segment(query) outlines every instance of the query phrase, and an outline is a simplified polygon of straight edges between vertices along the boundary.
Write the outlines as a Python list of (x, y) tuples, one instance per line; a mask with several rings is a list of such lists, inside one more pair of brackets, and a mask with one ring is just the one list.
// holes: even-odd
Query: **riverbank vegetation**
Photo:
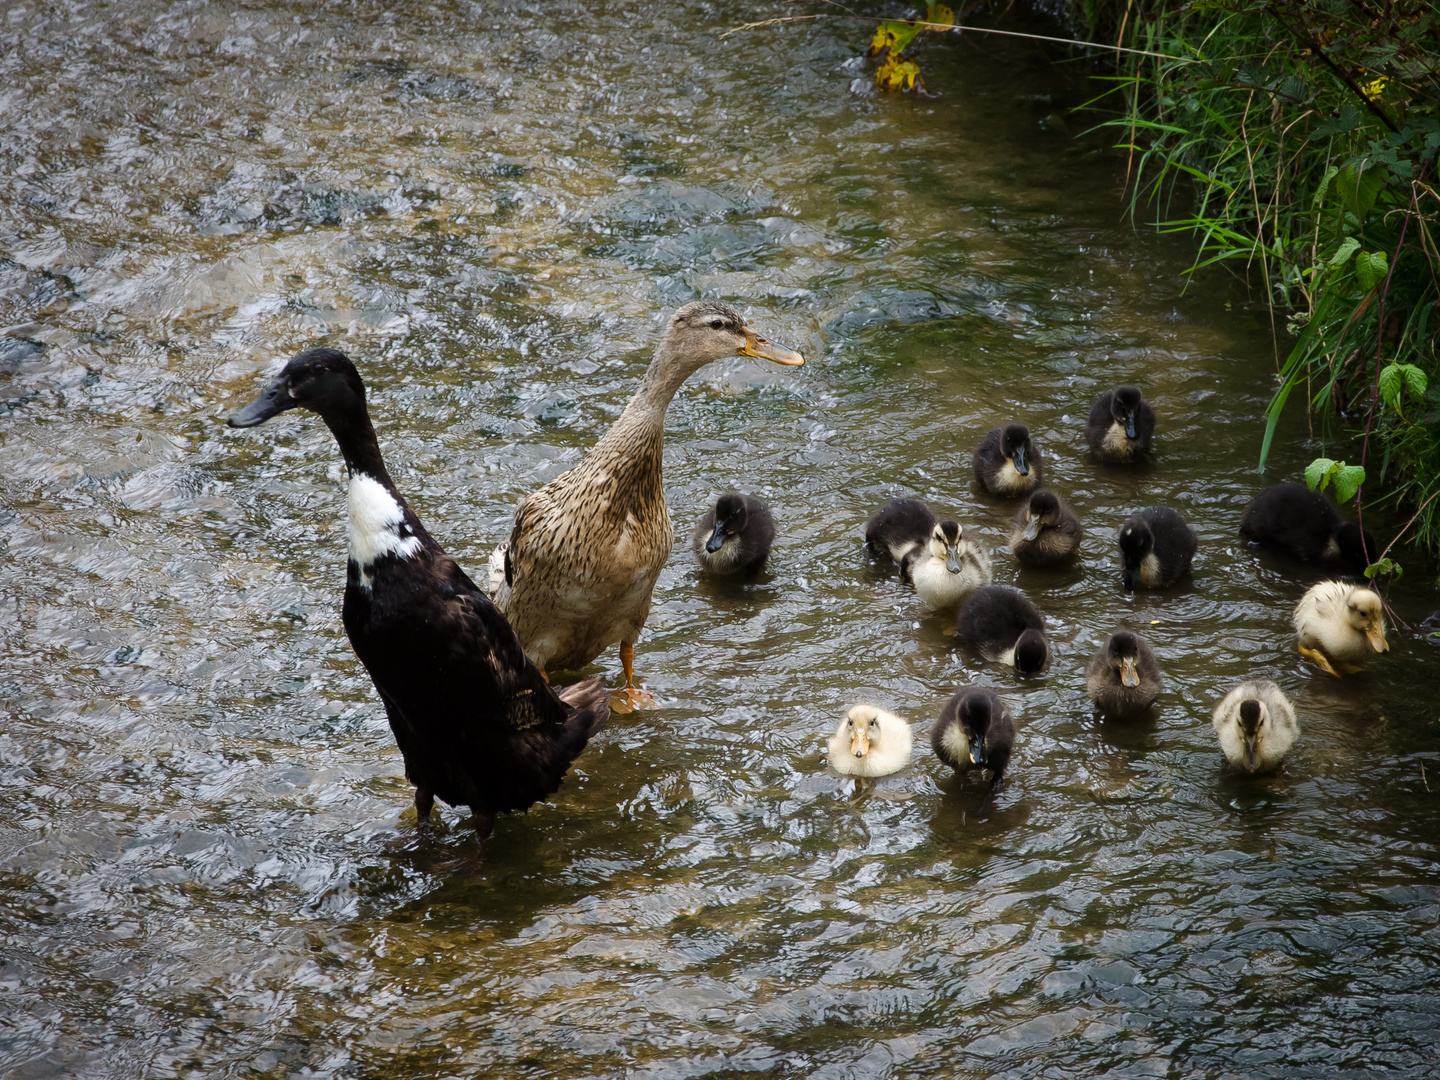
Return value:
[[(1332, 482), (1341, 501), (1390, 503), (1407, 511), (1409, 536), (1432, 550), (1440, 546), (1440, 367), (1435, 343), (1440, 326), (1440, 243), (1435, 165), (1440, 142), (1440, 31), (1432, 4), (1418, 0), (1273, 0), (1269, 3), (1073, 0), (1090, 36), (1161, 55), (1120, 54), (1113, 79), (1122, 114), (1110, 122), (1128, 156), (1127, 178), (1134, 217), (1166, 232), (1190, 232), (1198, 244), (1195, 270), (1222, 264), (1244, 273), (1265, 292), (1275, 336), (1278, 378), (1260, 458), (1264, 465), (1282, 412), (1299, 404), (1306, 409), (1312, 435), (1334, 447), (1306, 471), (1312, 486)], [(1395, 572), (1394, 564), (1372, 552), (1372, 573)]]

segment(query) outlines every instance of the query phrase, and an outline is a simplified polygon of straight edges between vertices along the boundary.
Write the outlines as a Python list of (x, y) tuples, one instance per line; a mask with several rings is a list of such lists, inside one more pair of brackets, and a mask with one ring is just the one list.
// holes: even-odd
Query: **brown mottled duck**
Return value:
[(618, 641), (626, 686), (612, 697), (616, 712), (654, 706), (653, 698), (634, 684), (633, 647), (648, 617), (653, 587), (672, 548), (673, 535), (662, 482), (664, 423), (668, 405), (681, 384), (698, 369), (720, 358), (739, 354), (794, 367), (803, 363), (802, 356), (759, 337), (732, 306), (716, 301), (696, 301), (675, 311), (640, 387), (614, 425), (577, 466), (526, 497), (516, 511), (509, 543), (496, 553), (495, 602), (517, 632), (527, 656), (543, 669), (575, 669), (588, 663)]

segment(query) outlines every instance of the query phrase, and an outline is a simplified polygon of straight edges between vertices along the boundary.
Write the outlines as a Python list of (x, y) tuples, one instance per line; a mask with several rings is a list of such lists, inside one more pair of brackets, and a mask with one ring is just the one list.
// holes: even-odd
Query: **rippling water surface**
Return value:
[[(8, 1077), (836, 1077), (1433, 1075), (1440, 1024), (1438, 658), (1416, 634), (1395, 631), (1393, 653), (1345, 684), (1315, 676), (1293, 653), (1287, 613), (1308, 579), (1236, 542), (1274, 371), (1270, 337), (1234, 281), (1209, 277), (1180, 293), (1189, 248), (1130, 231), (1117, 194), (1124, 164), (1067, 109), (1097, 91), (1032, 45), (975, 36), (933, 44), (923, 60), (934, 100), (876, 96), (857, 25), (817, 24), (717, 39), (724, 27), (784, 10), (733, 4), (103, 4), (29, 1), (3, 10), (0, 169), (0, 643), (0, 1075)], [(661, 579), (637, 667), (664, 708), (614, 719), (551, 802), (501, 820), (480, 868), (466, 816), (450, 809), (433, 840), (416, 836), (398, 750), (341, 626), (343, 472), (328, 432), (301, 414), (243, 433), (222, 426), (269, 366), (312, 343), (341, 346), (362, 366), (391, 470), (437, 538), (477, 573), (521, 496), (573, 464), (616, 416), (642, 373), (666, 310), (702, 294), (738, 303), (762, 332), (807, 354), (801, 370), (721, 362), (691, 380), (670, 409), (666, 483), (680, 541)], [(1050, 618), (1059, 656), (1048, 676), (1023, 683), (954, 649), (946, 624), (860, 551), (868, 511), (894, 494), (919, 494), (995, 544), (997, 579), (1026, 587)], [(924, 726), (962, 681), (996, 685), (1022, 718), (1013, 773), (996, 799), (947, 777), (929, 752), (863, 799), (825, 768), (821, 741), (850, 701), (873, 700)], [(984, 429), (1014, 417), (1032, 425), (1053, 480), (1089, 528), (1078, 569), (1020, 574), (1002, 544), (1011, 507), (973, 492), (968, 454)], [(1274, 676), (1298, 701), (1304, 737), (1280, 776), (1243, 782), (1222, 768), (1208, 720), (1212, 701), (1242, 675)], [(690, 521), (731, 484), (768, 498), (781, 527), (770, 573), (751, 586), (702, 581), (685, 546)], [(1087, 656), (1115, 626), (1139, 627), (1154, 642), (1169, 682), (1153, 722), (1121, 726), (1092, 717), (1080, 677)], [(1152, 502), (1177, 506), (1201, 533), (1192, 586), (1125, 597), (1110, 546), (1120, 520)], [(1121, 380), (1143, 384), (1161, 419), (1154, 465), (1130, 472), (1096, 467), (1081, 450), (1081, 424), (1094, 393)], [(1287, 422), (1273, 479), (1294, 477), (1311, 452), (1299, 415)], [(1417, 564), (1395, 604), (1412, 623), (1438, 605)]]

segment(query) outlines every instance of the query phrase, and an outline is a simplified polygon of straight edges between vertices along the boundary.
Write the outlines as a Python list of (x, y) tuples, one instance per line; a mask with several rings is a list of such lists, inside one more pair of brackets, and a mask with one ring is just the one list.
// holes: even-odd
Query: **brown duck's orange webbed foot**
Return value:
[(546, 682), (550, 681), (546, 670), (543, 666), (539, 670), (542, 677)]
[(1313, 662), (1327, 673), (1337, 678), (1341, 678), (1340, 672), (1335, 669), (1326, 655), (1320, 651), (1301, 644), (1297, 646), (1300, 654)]
[(635, 684), (633, 666), (634, 651), (631, 643), (621, 643), (620, 654), (625, 675), (626, 683), (624, 689), (612, 691), (610, 697), (611, 710), (616, 713), (626, 713), (659, 708), (659, 702), (648, 692)]

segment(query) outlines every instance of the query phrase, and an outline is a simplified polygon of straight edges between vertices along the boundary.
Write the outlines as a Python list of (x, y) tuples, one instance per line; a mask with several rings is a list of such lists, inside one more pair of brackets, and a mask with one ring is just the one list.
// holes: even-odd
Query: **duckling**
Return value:
[(1268, 680), (1250, 680), (1237, 685), (1215, 706), (1212, 717), (1222, 753), (1233, 766), (1252, 774), (1272, 771), (1279, 766), (1295, 741), (1299, 730), (1293, 706), (1275, 682)]
[(982, 540), (967, 538), (957, 521), (938, 522), (928, 508), (917, 500), (895, 498), (874, 513), (866, 524), (866, 546), (874, 555), (887, 554), (899, 564), (901, 580), (910, 582), (923, 601), (937, 609), (953, 608), (968, 593), (991, 582), (993, 574), (991, 554)]
[(992, 772), (990, 787), (992, 791), (1001, 785), (1015, 742), (1016, 730), (1010, 711), (997, 695), (983, 687), (965, 687), (956, 692), (944, 707), (931, 732), (931, 744), (938, 758), (958, 773), (974, 769), (990, 768)]
[(692, 537), (692, 549), (702, 566), (711, 573), (753, 575), (761, 569), (769, 554), (774, 535), (774, 523), (768, 507), (759, 499), (735, 492), (729, 492), (719, 497), (714, 507), (707, 511), (698, 521)]
[(1154, 413), (1136, 387), (1122, 386), (1099, 395), (1093, 403), (1086, 430), (1086, 438), (1097, 459), (1109, 463), (1131, 463), (1149, 452), (1155, 424)]
[(1329, 500), (1321, 492), (1311, 491), (1304, 483), (1289, 483), (1265, 488), (1244, 508), (1239, 535), (1260, 545), (1274, 548), (1302, 562), (1326, 561), (1340, 564), (1352, 573), (1361, 574), (1380, 551), (1373, 535), (1353, 523), (1343, 521)]
[(1044, 633), (1043, 618), (1037, 607), (1018, 590), (1005, 586), (991, 585), (976, 590), (966, 600), (957, 618), (957, 636), (976, 650), (987, 660), (1014, 667), (1018, 674), (1025, 675), (1042, 671), (1049, 665), (1050, 653)]
[(1197, 546), (1196, 536), (1179, 513), (1169, 507), (1149, 507), (1132, 516), (1119, 530), (1118, 540), (1123, 566), (1122, 576), (1125, 589), (1130, 592), (1138, 588), (1162, 588), (1171, 584), (1190, 569)]
[(1032, 441), (1027, 427), (1023, 424), (1014, 423), (1002, 428), (994, 428), (984, 436), (973, 455), (973, 464), (976, 481), (986, 490), (992, 493), (1008, 496), (1022, 495), (1036, 489), (1041, 481), (1043, 469), (1041, 456)]
[(1358, 673), (1360, 663), (1374, 654), (1388, 651), (1381, 598), (1373, 591), (1338, 581), (1324, 581), (1313, 586), (1296, 605), (1292, 620), (1296, 632), (1299, 652), (1330, 674), (1340, 678), (1340, 667), (1347, 673)]
[(1102, 713), (1119, 718), (1135, 717), (1144, 713), (1165, 688), (1159, 666), (1147, 642), (1138, 635), (1128, 631), (1117, 631), (1092, 657), (1086, 669), (1086, 692)]
[(1038, 490), (1032, 493), (1027, 504), (1021, 507), (1013, 522), (1009, 543), (1013, 554), (1022, 566), (1037, 568), (1052, 567), (1073, 557), (1078, 550), (1084, 532), (1077, 518), (1067, 505), (1052, 491)]
[(435, 799), (471, 807), (481, 842), (491, 833), (496, 813), (521, 810), (554, 792), (573, 761), (610, 717), (604, 681), (593, 677), (557, 693), (529, 659), (509, 622), (428, 533), (398, 491), (387, 471), (367, 409), (363, 382), (350, 359), (333, 349), (317, 348), (295, 355), (256, 401), (229, 416), (231, 427), (250, 428), (296, 406), (318, 413), (337, 440), (349, 472), (349, 559), (341, 618), (353, 649), (371, 676), (404, 759), (406, 775), (416, 787), (415, 804), (421, 822), (428, 819)]
[(912, 734), (910, 725), (900, 717), (871, 705), (859, 704), (850, 709), (828, 742), (828, 761), (836, 771), (846, 775), (868, 778), (885, 776), (905, 768), (911, 762)]

